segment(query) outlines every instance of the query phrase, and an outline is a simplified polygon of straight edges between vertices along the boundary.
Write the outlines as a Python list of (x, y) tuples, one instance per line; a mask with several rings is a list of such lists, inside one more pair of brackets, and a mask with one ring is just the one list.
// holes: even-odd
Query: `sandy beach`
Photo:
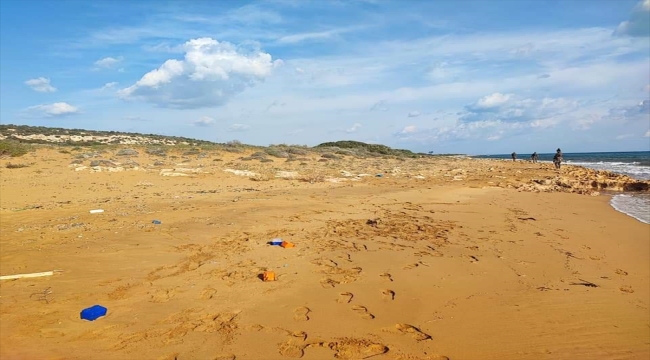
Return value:
[[(117, 156), (118, 148), (83, 158), (91, 150), (61, 151), (57, 147), (39, 149), (18, 159), (0, 159), (0, 276), (58, 270), (53, 276), (0, 281), (0, 358), (5, 359), (219, 359), (387, 359), (396, 360), (489, 359), (648, 359), (650, 352), (650, 226), (611, 209), (608, 196), (553, 180), (558, 176), (551, 164), (443, 157), (412, 159), (359, 159), (342, 155), (328, 160), (313, 152), (296, 161), (274, 158), (267, 162), (239, 160), (247, 154), (223, 152), (159, 157), (135, 146), (136, 154)], [(596, 174), (615, 182), (605, 174), (566, 166), (561, 172), (578, 183), (590, 184)], [(108, 314), (92, 322), (80, 319), (80, 310), (96, 304), (106, 307)], [(293, 249), (266, 244), (275, 237), (294, 243)], [(274, 271), (277, 281), (263, 282), (259, 277), (264, 271)], [(9, 163), (27, 163), (29, 167), (6, 169)], [(91, 160), (111, 160), (93, 167)]]

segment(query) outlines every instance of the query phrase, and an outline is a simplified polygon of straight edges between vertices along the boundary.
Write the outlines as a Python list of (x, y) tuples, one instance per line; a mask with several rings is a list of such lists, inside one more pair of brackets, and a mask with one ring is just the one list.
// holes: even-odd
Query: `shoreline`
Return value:
[[(3, 219), (0, 260), (2, 276), (59, 269), (64, 271), (51, 277), (0, 281), (0, 331), (1, 358), (94, 359), (140, 358), (165, 360), (189, 358), (250, 359), (355, 359), (371, 356), (382, 360), (509, 359), (602, 358), (644, 358), (650, 355), (650, 308), (649, 226), (611, 208), (608, 196), (587, 196), (581, 178), (591, 173), (577, 169), (568, 172), (555, 183), (531, 185), (530, 179), (555, 179), (545, 166), (501, 165), (464, 159), (407, 160), (347, 159), (325, 162), (259, 164), (235, 160), (244, 154), (219, 154), (177, 165), (168, 159), (164, 166), (148, 167), (158, 158), (141, 155), (132, 158), (146, 170), (94, 171), (68, 166), (71, 155), (47, 151), (27, 155), (31, 168), (1, 170), (0, 206)], [(95, 303), (108, 307), (108, 315), (93, 322), (80, 321), (78, 311)], [(274, 168), (311, 175), (312, 182), (259, 176)], [(296, 244), (295, 249), (270, 246), (265, 243), (276, 236)], [(268, 270), (276, 272), (277, 282), (262, 282), (257, 276)], [(32, 293), (50, 291), (46, 302), (33, 298)], [(239, 176), (226, 169), (255, 172), (259, 175)], [(104, 214), (89, 214), (91, 209), (104, 209)], [(167, 176), (184, 170), (187, 176)], [(581, 285), (584, 279), (598, 287)]]

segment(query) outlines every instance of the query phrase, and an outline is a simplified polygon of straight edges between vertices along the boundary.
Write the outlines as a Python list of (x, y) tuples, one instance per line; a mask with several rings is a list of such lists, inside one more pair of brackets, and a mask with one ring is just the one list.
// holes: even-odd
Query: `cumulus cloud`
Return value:
[(43, 115), (49, 117), (57, 117), (74, 114), (79, 112), (78, 108), (69, 104), (65, 102), (56, 102), (58, 103), (47, 104), (43, 104), (30, 107), (27, 109), (29, 113)]
[(353, 126), (347, 129), (346, 130), (347, 133), (353, 133), (358, 131), (362, 126), (361, 124), (357, 123), (356, 122)]
[(617, 107), (610, 109), (608, 114), (604, 118), (607, 120), (611, 120), (621, 122), (627, 122), (639, 120), (642, 121), (648, 121), (650, 114), (650, 100), (646, 100), (640, 101), (637, 105)]
[(470, 123), (461, 123), (451, 126), (418, 129), (414, 126), (407, 126), (403, 130), (396, 134), (397, 139), (401, 141), (419, 142), (426, 143), (469, 140), (482, 140), (495, 141), (503, 138), (507, 136), (523, 132), (530, 128), (529, 125), (512, 123), (507, 123), (499, 121), (481, 121)]
[(199, 38), (188, 41), (184, 45), (185, 55), (183, 60), (171, 59), (164, 62), (160, 67), (149, 72), (131, 86), (118, 91), (120, 98), (146, 101), (162, 107), (185, 108), (198, 108), (223, 105), (234, 96), (270, 76), (273, 69), (281, 64), (279, 60), (273, 61), (271, 55), (263, 52), (257, 48), (247, 49), (242, 46), (238, 47), (226, 42), (220, 42), (211, 38)]
[(112, 57), (106, 57), (95, 61), (94, 65), (98, 68), (109, 69), (114, 67), (118, 64), (124, 59), (121, 56), (116, 58)]
[(635, 6), (629, 19), (620, 23), (614, 33), (615, 35), (622, 36), (645, 37), (650, 37), (650, 0), (642, 0)]
[(50, 79), (48, 78), (40, 77), (38, 78), (30, 79), (26, 81), (25, 80), (25, 84), (31, 87), (34, 91), (41, 92), (54, 92), (58, 90), (50, 84)]
[(251, 128), (250, 127), (249, 125), (241, 124), (232, 124), (228, 129), (228, 131), (235, 132), (242, 132), (247, 131)]
[(493, 94), (485, 96), (481, 98), (474, 104), (468, 106), (469, 109), (473, 111), (492, 110), (497, 110), (501, 106), (507, 103), (511, 98), (512, 94), (493, 93)]
[(422, 114), (418, 111), (412, 111), (407, 114), (407, 116), (411, 118), (414, 117), (418, 117)]
[(410, 125), (405, 127), (398, 133), (401, 134), (412, 134), (417, 132), (417, 127), (414, 125)]
[(210, 126), (216, 122), (211, 117), (205, 116), (199, 119), (194, 121), (193, 124), (195, 126), (205, 127)]
[[(577, 110), (579, 105), (577, 101), (560, 98), (550, 98), (534, 99), (517, 97), (513, 94), (505, 94), (495, 93), (481, 98), (476, 102), (465, 107), (464, 111), (460, 113), (459, 122), (466, 122), (490, 121), (511, 122), (526, 122), (532, 124), (536, 122), (537, 126), (542, 126), (541, 121), (551, 119), (556, 117)], [(549, 125), (549, 120), (545, 122)]]

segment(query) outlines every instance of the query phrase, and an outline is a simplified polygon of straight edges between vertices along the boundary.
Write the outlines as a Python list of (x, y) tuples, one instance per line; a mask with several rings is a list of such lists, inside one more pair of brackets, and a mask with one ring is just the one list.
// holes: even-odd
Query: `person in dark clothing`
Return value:
[(514, 162), (515, 160), (516, 162), (516, 156), (517, 156), (516, 152), (513, 152), (511, 155), (511, 156)]
[(531, 159), (533, 163), (536, 163), (538, 159), (538, 154), (535, 152), (531, 155)]
[(563, 155), (561, 151), (562, 150), (558, 148), (553, 158), (553, 162), (556, 168), (556, 169), (560, 169), (561, 165), (561, 163), (563, 160)]

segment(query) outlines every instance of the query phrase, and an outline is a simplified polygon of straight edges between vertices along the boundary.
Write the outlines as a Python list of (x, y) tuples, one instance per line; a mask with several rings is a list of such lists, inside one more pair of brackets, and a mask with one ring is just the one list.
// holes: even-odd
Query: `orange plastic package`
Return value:
[(284, 248), (292, 248), (296, 246), (292, 243), (287, 241), (283, 241), (280, 246)]
[(263, 274), (263, 281), (275, 281), (276, 279), (275, 273), (272, 271), (265, 271)]

